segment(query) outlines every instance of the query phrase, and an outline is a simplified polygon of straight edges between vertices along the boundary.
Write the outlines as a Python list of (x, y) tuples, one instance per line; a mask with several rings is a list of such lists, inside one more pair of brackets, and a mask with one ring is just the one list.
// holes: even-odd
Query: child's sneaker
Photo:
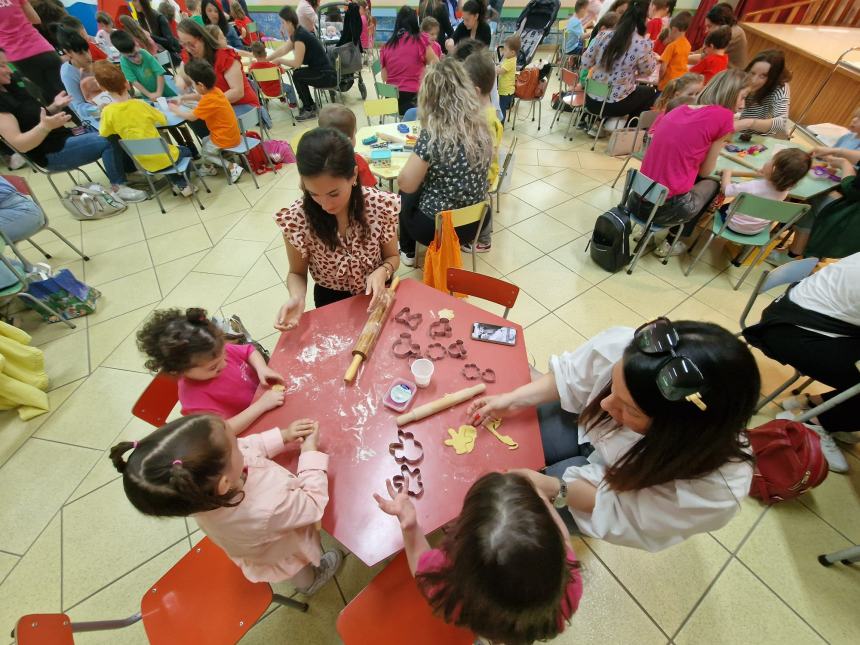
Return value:
[(230, 183), (236, 183), (240, 177), (244, 170), (239, 164), (233, 163), (230, 168), (229, 172), (230, 178)]
[(655, 249), (654, 254), (658, 257), (663, 258), (681, 255), (687, 251), (687, 247), (685, 243), (681, 241), (676, 241), (670, 246), (668, 240), (662, 243)]
[(185, 197), (191, 197), (198, 190), (197, 187), (190, 184), (188, 184), (179, 190), (179, 194)]
[(198, 173), (202, 176), (216, 176), (218, 173), (218, 169), (214, 165), (208, 164), (203, 164), (198, 169)]
[[(491, 249), (491, 243), (484, 243), (479, 241), (474, 248), (477, 253), (488, 253)], [(462, 244), (461, 247), (462, 252), (467, 253), (472, 253), (472, 244), (470, 243), (468, 244)]]
[(341, 552), (335, 549), (322, 554), (319, 566), (315, 568), (315, 578), (311, 585), (305, 588), (296, 588), (296, 591), (306, 596), (312, 596), (321, 588), (334, 577), (342, 564), (343, 560), (343, 556)]

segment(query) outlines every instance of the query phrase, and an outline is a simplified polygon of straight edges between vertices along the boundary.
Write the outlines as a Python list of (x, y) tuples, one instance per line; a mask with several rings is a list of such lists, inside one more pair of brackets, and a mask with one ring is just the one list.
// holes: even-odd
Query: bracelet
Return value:
[(379, 266), (386, 269), (387, 276), (387, 280), (389, 280), (393, 277), (394, 271), (393, 265), (389, 261), (385, 261)]

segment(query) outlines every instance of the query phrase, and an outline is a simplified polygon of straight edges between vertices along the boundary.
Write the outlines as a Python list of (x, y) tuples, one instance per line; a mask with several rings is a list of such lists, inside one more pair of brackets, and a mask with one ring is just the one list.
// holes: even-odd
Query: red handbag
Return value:
[(761, 426), (749, 430), (750, 443), (756, 460), (755, 470), (751, 486), (750, 495), (769, 504), (794, 498), (819, 485), (825, 480), (828, 474), (828, 465), (822, 453), (818, 435), (800, 422), (785, 420), (774, 420)]

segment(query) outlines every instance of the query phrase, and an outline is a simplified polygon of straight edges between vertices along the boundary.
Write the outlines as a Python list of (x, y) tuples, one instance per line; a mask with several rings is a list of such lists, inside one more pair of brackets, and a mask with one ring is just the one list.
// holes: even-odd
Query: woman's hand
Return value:
[(417, 522), (415, 509), (407, 493), (409, 486), (409, 478), (406, 474), (401, 489), (397, 491), (390, 480), (386, 480), (386, 486), (390, 499), (386, 499), (380, 495), (374, 492), (373, 496), (382, 511), (390, 515), (397, 517), (400, 523), (401, 529), (406, 530), (415, 526)]
[(284, 444), (296, 441), (303, 443), (307, 437), (318, 430), (318, 422), (311, 419), (299, 419), (292, 422), (286, 429), (282, 429), (281, 433)]
[(40, 109), (40, 125), (45, 131), (50, 131), (61, 127), (71, 119), (71, 115), (65, 112), (58, 112), (57, 114), (49, 115), (44, 107)]
[(369, 312), (375, 308), (383, 299), (387, 297), (387, 292), (385, 284), (388, 276), (388, 274), (384, 266), (378, 268), (369, 274), (366, 279), (366, 288), (365, 295), (372, 295), (367, 311)]
[(53, 103), (48, 108), (52, 113), (63, 109), (71, 103), (72, 98), (66, 91), (62, 91), (55, 96)]
[(257, 373), (260, 383), (270, 387), (275, 384), (284, 384), (284, 377), (267, 365), (257, 369)]
[(488, 419), (500, 419), (514, 411), (514, 403), (510, 393), (492, 395), (480, 398), (471, 403), (467, 409), (467, 414), (476, 426)]
[(847, 158), (845, 158), (832, 155), (823, 158), (830, 168), (834, 170), (843, 177), (855, 175), (854, 166)]
[(814, 147), (810, 152), (811, 155), (816, 158), (825, 158), (825, 157), (837, 155), (838, 149), (834, 148), (821, 146), (822, 147)]
[(293, 295), (280, 309), (274, 327), (281, 332), (290, 331), (296, 327), (303, 312), (305, 304), (304, 300)]

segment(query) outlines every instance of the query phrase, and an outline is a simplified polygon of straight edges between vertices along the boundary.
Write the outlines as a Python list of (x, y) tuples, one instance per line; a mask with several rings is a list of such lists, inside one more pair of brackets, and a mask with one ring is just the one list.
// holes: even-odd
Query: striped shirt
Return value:
[(750, 97), (747, 98), (747, 104), (741, 112), (741, 118), (764, 119), (773, 119), (771, 127), (768, 131), (757, 134), (772, 135), (785, 135), (788, 131), (788, 119), (790, 100), (789, 84), (785, 84), (775, 89), (759, 103), (750, 104)]

